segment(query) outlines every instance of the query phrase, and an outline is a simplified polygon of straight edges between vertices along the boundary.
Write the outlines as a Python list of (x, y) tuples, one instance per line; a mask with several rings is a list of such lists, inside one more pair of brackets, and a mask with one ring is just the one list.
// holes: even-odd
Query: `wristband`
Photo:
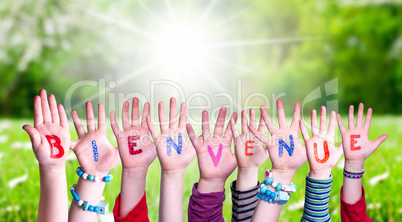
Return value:
[(108, 175), (102, 178), (96, 176), (90, 175), (89, 175), (82, 170), (81, 167), (78, 167), (76, 171), (77, 175), (83, 179), (92, 181), (97, 182), (103, 181), (104, 182), (110, 182), (113, 178), (109, 171)]
[(362, 172), (351, 172), (344, 169), (343, 175), (345, 175), (343, 176), (351, 179), (358, 179), (362, 178), (365, 171), (365, 169), (364, 167)]
[(75, 183), (70, 189), (71, 195), (72, 193), (73, 198), (77, 203), (80, 208), (81, 206), (83, 211), (87, 211), (94, 212), (98, 214), (106, 215), (108, 211), (108, 204), (103, 202), (105, 198), (102, 195), (101, 202), (97, 204), (99, 205), (93, 206), (94, 205), (89, 205), (88, 201), (84, 201), (80, 199), (76, 191), (75, 190)]
[[(268, 170), (267, 170), (264, 175), (264, 179), (265, 179), (260, 185), (260, 192), (257, 196), (257, 198), (259, 198), (270, 203), (286, 204), (291, 197), (290, 192), (295, 192), (297, 189), (296, 184), (295, 186), (292, 182), (290, 185), (283, 185), (279, 183), (274, 182), (274, 179), (272, 173)], [(274, 188), (276, 192), (269, 190), (269, 185), (270, 185)]]

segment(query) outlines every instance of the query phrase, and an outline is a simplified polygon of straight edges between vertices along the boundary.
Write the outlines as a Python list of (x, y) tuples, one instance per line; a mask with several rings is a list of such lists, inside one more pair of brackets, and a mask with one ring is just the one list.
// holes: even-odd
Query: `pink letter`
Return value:
[(220, 143), (218, 152), (216, 156), (215, 155), (211, 147), (208, 144), (208, 148), (209, 156), (210, 154), (212, 160), (215, 167), (217, 167), (220, 159), (222, 155), (222, 153), (223, 145), (221, 144)]

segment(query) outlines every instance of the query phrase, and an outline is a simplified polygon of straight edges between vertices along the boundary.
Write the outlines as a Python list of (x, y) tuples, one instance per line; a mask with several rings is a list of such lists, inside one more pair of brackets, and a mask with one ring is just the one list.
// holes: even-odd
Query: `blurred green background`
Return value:
[[(370, 135), (371, 140), (386, 132), (390, 137), (367, 162), (364, 183), (367, 194), (368, 214), (376, 221), (402, 221), (402, 200), (399, 194), (402, 153), (399, 148), (402, 120), (402, 0), (325, 1), (317, 0), (269, 0), (207, 0), (119, 0), (113, 1), (1, 0), (0, 8), (0, 166), (3, 171), (0, 177), (0, 221), (35, 221), (39, 195), (39, 183), (37, 162), (30, 148), (29, 138), (21, 128), (23, 124), (32, 124), (33, 98), (42, 87), (55, 95), (59, 102), (65, 105), (67, 112), (77, 108), (82, 116), (83, 102), (88, 101), (105, 103), (107, 111), (119, 111), (123, 101), (139, 95), (143, 101), (150, 101), (154, 117), (156, 104), (160, 101), (168, 102), (170, 96), (180, 96), (181, 89), (186, 97), (177, 100), (183, 101), (199, 91), (211, 99), (209, 110), (233, 103), (230, 112), (237, 111), (252, 105), (266, 105), (274, 115), (274, 99), (282, 97), (289, 117), (295, 102), (302, 102), (305, 121), (311, 110), (326, 104), (329, 108), (345, 115), (349, 105), (361, 102), (373, 109), (375, 114)], [(163, 30), (179, 27), (180, 35), (189, 28), (195, 30), (192, 36), (207, 36), (209, 40), (190, 50), (183, 49), (180, 56), (169, 53), (160, 59), (159, 38), (164, 39)], [(300, 190), (283, 210), (280, 221), (298, 221), (302, 214), (304, 179), (309, 168), (306, 164), (300, 170), (295, 179)], [(156, 160), (148, 175), (147, 188), (150, 221), (157, 221), (159, 186), (159, 166)], [(333, 221), (339, 221), (339, 190), (342, 184), (342, 160), (339, 167), (335, 167), (330, 209)], [(193, 182), (198, 180), (197, 164), (195, 159), (186, 171), (184, 201), (185, 213)], [(105, 197), (112, 207), (119, 190), (120, 165), (113, 170), (115, 179), (111, 185), (106, 186)], [(75, 169), (78, 165), (73, 154), (67, 164), (68, 186), (76, 182)], [(237, 177), (234, 172), (226, 185), (227, 196), (224, 206), (224, 217), (229, 222), (231, 215), (231, 204), (228, 184)], [(176, 35), (168, 48), (174, 52), (179, 44), (188, 46), (187, 39)], [(269, 104), (260, 99), (247, 99), (251, 95), (266, 95)], [(200, 110), (188, 111), (194, 120), (200, 120)], [(206, 105), (204, 100), (194, 99), (192, 105)], [(201, 56), (193, 54), (201, 48), (209, 50)], [(270, 166), (268, 161), (260, 168), (261, 172)], [(169, 63), (176, 63), (185, 70), (174, 67)], [(228, 99), (223, 95), (232, 95), (232, 100)], [(109, 133), (111, 141), (115, 144), (113, 136)], [(111, 215), (100, 219), (107, 221)], [(162, 79), (165, 84), (157, 85)]]

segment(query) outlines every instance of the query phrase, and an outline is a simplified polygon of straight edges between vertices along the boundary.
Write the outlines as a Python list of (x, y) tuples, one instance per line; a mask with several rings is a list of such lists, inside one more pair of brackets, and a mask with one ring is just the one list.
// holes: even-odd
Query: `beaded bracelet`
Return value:
[(362, 172), (351, 172), (344, 169), (343, 175), (345, 175), (343, 176), (351, 179), (358, 179), (362, 178), (365, 171), (365, 169), (364, 167)]
[[(297, 189), (296, 184), (295, 186), (292, 182), (290, 185), (283, 185), (279, 183), (274, 182), (274, 179), (271, 172), (268, 169), (265, 173), (265, 179), (260, 185), (260, 192), (257, 196), (257, 198), (259, 198), (270, 203), (286, 204), (291, 197), (290, 192), (295, 192)], [(274, 189), (275, 187), (276, 192), (269, 190), (269, 185), (271, 185)]]
[(96, 176), (90, 175), (89, 175), (82, 170), (81, 167), (78, 167), (76, 171), (77, 175), (82, 178), (82, 179), (87, 180), (87, 179), (91, 181), (98, 182), (102, 181), (105, 182), (110, 182), (113, 178), (109, 171), (108, 175), (102, 178)]
[(98, 205), (94, 206), (93, 205), (89, 205), (88, 201), (84, 201), (80, 199), (76, 191), (75, 190), (75, 183), (70, 189), (71, 195), (72, 193), (73, 198), (77, 203), (80, 208), (81, 206), (83, 211), (89, 210), (88, 211), (97, 213), (98, 214), (106, 215), (108, 211), (108, 204), (103, 202), (105, 198), (102, 195), (101, 201)]

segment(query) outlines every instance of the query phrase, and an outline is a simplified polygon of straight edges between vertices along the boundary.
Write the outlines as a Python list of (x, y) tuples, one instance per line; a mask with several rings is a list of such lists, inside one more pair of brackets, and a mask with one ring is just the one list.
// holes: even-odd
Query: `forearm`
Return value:
[(176, 221), (178, 222), (183, 221), (183, 205), (182, 201), (183, 185), (184, 170), (171, 171), (167, 172), (162, 170), (161, 174), (160, 193), (159, 219), (160, 222), (167, 221)]
[(240, 168), (239, 166), (238, 171), (236, 183), (236, 189), (240, 191), (246, 191), (255, 188), (258, 183), (258, 167), (256, 168)]
[[(279, 216), (283, 205), (279, 204), (275, 203), (275, 204), (267, 202), (268, 201), (259, 200), (257, 207), (253, 216), (252, 221), (277, 221), (279, 220)], [(274, 178), (274, 182), (279, 183), (283, 183), (281, 184), (287, 185), (291, 184), (293, 178), (295, 173), (295, 171), (278, 171), (274, 169), (270, 172), (272, 173)], [(269, 186), (269, 190), (274, 191), (275, 193), (275, 189), (271, 186)], [(269, 214), (266, 213), (269, 212)]]
[[(342, 194), (344, 201), (350, 204), (353, 204), (360, 200), (362, 196), (362, 178), (357, 179), (353, 179), (345, 177), (344, 178), (343, 186), (342, 193)], [(351, 172), (361, 172), (363, 171), (363, 167), (364, 161), (350, 161), (346, 160), (345, 163), (344, 169)]]
[(41, 188), (39, 205), (38, 212), (38, 221), (68, 221), (68, 206), (67, 185), (65, 169), (65, 166), (57, 167), (51, 167), (39, 165), (40, 179), (40, 186)]
[(136, 206), (143, 196), (145, 192), (145, 188), (146, 180), (147, 169), (124, 169), (123, 167), (122, 176), (121, 190), (120, 201), (119, 216), (124, 217)]
[[(94, 206), (98, 205), (101, 200), (103, 191), (105, 186), (105, 182), (95, 182), (79, 178), (78, 182), (76, 186), (75, 190), (79, 196), (80, 199), (84, 201), (88, 201), (88, 204)], [(73, 199), (70, 206), (69, 215), (69, 221), (83, 221), (87, 222), (94, 221), (98, 221), (98, 213), (87, 211), (89, 210), (83, 211), (82, 206), (78, 206), (77, 202)]]

